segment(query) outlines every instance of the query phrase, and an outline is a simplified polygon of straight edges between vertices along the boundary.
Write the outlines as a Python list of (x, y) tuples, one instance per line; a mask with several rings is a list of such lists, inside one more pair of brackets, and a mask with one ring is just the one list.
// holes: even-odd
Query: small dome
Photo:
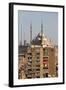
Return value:
[(41, 36), (41, 33), (38, 33), (38, 36)]
[(44, 37), (45, 36), (44, 33), (42, 35), (41, 32), (37, 35), (39, 36), (43, 36)]

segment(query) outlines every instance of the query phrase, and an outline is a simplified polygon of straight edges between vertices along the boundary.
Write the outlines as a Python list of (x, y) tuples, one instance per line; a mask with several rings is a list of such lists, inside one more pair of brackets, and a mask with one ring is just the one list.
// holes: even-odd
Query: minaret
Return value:
[(41, 18), (41, 45), (43, 45), (43, 20)]
[(26, 46), (26, 42), (25, 35), (25, 31), (24, 33), (24, 46)]
[(20, 45), (22, 45), (22, 24), (21, 27), (21, 38)]
[(43, 35), (43, 20), (41, 18), (41, 35)]
[(30, 45), (32, 41), (32, 21), (30, 24)]

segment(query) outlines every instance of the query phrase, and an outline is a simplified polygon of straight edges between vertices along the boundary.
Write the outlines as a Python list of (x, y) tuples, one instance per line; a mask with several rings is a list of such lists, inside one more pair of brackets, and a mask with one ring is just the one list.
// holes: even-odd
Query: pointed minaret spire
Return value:
[(43, 45), (43, 20), (41, 18), (41, 45)]
[(30, 24), (30, 45), (32, 41), (32, 21)]
[(43, 33), (43, 20), (41, 18), (41, 36)]
[(21, 38), (20, 45), (22, 45), (22, 23), (21, 26)]

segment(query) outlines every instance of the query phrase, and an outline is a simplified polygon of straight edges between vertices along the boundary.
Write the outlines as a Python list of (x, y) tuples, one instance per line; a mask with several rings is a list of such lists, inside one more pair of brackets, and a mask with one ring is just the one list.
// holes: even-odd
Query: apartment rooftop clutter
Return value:
[(57, 77), (58, 75), (58, 71), (57, 67), (58, 63), (57, 52), (57, 48), (55, 48), (55, 46), (52, 41), (48, 38), (47, 37), (43, 32), (43, 23), (41, 23), (41, 32), (37, 34), (37, 35), (33, 40), (32, 37), (32, 24), (30, 24), (30, 44), (26, 45), (25, 44), (20, 46), (19, 44), (18, 51), (18, 55), (19, 53), (18, 58), (18, 68), (19, 66), (18, 70), (19, 68), (18, 77), (19, 79), (23, 79), (38, 78), (45, 78), (50, 77), (48, 78), (53, 77)]

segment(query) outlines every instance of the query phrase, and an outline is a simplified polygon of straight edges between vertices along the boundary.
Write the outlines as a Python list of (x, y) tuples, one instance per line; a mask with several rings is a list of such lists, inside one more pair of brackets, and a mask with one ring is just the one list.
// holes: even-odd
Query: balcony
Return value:
[(32, 78), (32, 75), (29, 75), (28, 73), (27, 78)]
[(43, 69), (48, 69), (48, 67), (43, 67)]
[(40, 71), (40, 68), (37, 68), (36, 71)]

